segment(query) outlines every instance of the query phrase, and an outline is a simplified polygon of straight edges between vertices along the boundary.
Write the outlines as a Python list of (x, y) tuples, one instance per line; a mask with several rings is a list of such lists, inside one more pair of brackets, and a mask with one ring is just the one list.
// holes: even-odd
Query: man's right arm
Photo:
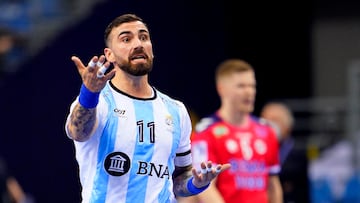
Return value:
[(100, 57), (95, 56), (94, 55), (86, 67), (79, 58), (75, 56), (72, 56), (71, 59), (75, 64), (80, 75), (82, 79), (83, 83), (81, 87), (80, 92), (77, 103), (72, 110), (70, 117), (66, 124), (66, 130), (69, 137), (75, 140), (80, 142), (85, 141), (89, 139), (93, 131), (96, 127), (96, 107), (98, 103), (100, 91), (104, 88), (108, 80), (109, 80), (116, 74), (114, 69), (102, 77), (98, 78), (97, 74), (102, 67), (106, 69), (110, 66), (110, 62), (105, 62), (105, 55), (98, 56)]
[(80, 142), (88, 140), (90, 136), (95, 128), (96, 124), (96, 108), (91, 108), (89, 109), (84, 107), (78, 103), (77, 103), (72, 111), (70, 116), (69, 119), (70, 119), (67, 123), (67, 129), (70, 137), (75, 140)]

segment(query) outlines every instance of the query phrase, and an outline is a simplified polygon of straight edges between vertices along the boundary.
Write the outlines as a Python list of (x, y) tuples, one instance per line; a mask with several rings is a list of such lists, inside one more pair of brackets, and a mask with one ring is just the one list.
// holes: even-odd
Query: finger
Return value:
[(209, 166), (208, 164), (207, 168), (207, 172), (210, 173), (212, 172), (212, 166), (211, 165)]
[(90, 62), (88, 64), (88, 68), (95, 68), (96, 64), (97, 63), (93, 61), (95, 60), (90, 60)]
[(217, 174), (221, 172), (221, 167), (219, 170), (217, 167), (216, 172)]
[(116, 70), (114, 69), (112, 70), (107, 73), (106, 74), (104, 78), (106, 80), (108, 80), (112, 79), (116, 72)]
[(207, 168), (201, 168), (201, 174), (205, 175), (206, 173), (207, 175)]
[(204, 162), (203, 161), (200, 165), (200, 170), (201, 174), (205, 175), (207, 172), (207, 164)]
[(212, 166), (212, 161), (208, 161), (206, 164), (207, 169), (208, 168), (211, 168)]
[(194, 168), (193, 167), (191, 171), (194, 178), (198, 178), (199, 176), (198, 171)]
[(222, 171), (227, 170), (231, 168), (231, 164), (227, 163), (228, 164), (223, 164), (222, 167)]
[(224, 164), (220, 165), (220, 163), (216, 168), (216, 172), (217, 174), (223, 172), (221, 171), (228, 170), (231, 166), (231, 164), (226, 163), (228, 164)]
[(221, 165), (218, 165), (216, 168), (215, 172), (217, 173), (217, 174), (221, 172), (221, 167), (222, 169)]
[(99, 78), (103, 78), (105, 75), (105, 73), (108, 68), (109, 67), (107, 67), (104, 65), (103, 65), (98, 69), (97, 73), (97, 77)]
[(98, 61), (99, 60), (97, 56), (94, 56), (89, 62), (87, 66), (87, 68), (89, 72), (93, 72)]
[(76, 56), (72, 56), (71, 59), (75, 64), (77, 67), (84, 67), (84, 66), (80, 59)]
[(102, 54), (99, 58), (99, 59), (96, 64), (100, 69), (103, 65), (105, 61), (105, 56), (103, 55)]
[(79, 72), (80, 73), (83, 71), (81, 70), (85, 68), (85, 67), (81, 60), (79, 60), (81, 59), (75, 56), (72, 56), (71, 59), (73, 61)]
[(103, 66), (103, 62), (100, 61), (100, 60), (96, 63), (96, 67), (97, 66), (101, 68)]

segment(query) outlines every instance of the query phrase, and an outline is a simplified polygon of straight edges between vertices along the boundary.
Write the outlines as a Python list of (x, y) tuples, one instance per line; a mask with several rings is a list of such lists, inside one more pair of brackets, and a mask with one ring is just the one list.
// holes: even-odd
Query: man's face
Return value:
[(237, 72), (223, 78), (219, 83), (219, 94), (223, 103), (227, 105), (231, 105), (231, 108), (236, 111), (243, 113), (249, 113), (253, 112), (256, 93), (256, 81), (255, 76), (253, 71), (246, 71), (244, 72)]
[(289, 122), (290, 119), (285, 108), (281, 106), (277, 105), (275, 105), (265, 106), (261, 113), (261, 117), (262, 117), (273, 123), (278, 126), (280, 133), (280, 139), (282, 139), (287, 136), (290, 132), (290, 126), (291, 124)]
[(153, 62), (153, 53), (152, 44), (150, 38), (149, 31), (143, 23), (139, 21), (133, 21), (135, 22), (124, 23), (119, 26), (114, 28), (111, 32), (109, 36), (108, 45), (109, 47), (104, 50), (107, 60), (113, 63), (115, 67), (118, 66), (122, 70), (127, 73), (131, 75), (138, 76), (146, 75), (152, 70)]

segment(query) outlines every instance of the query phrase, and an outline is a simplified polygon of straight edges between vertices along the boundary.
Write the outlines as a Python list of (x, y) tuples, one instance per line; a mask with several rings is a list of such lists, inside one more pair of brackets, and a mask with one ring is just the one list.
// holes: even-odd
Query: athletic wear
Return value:
[(278, 144), (275, 133), (271, 127), (254, 117), (249, 117), (249, 122), (248, 126), (242, 128), (233, 126), (225, 122), (216, 114), (203, 119), (196, 125), (196, 132), (193, 136), (192, 145), (193, 164), (196, 166), (203, 161), (211, 161), (218, 164), (231, 163), (231, 168), (219, 174), (217, 181), (217, 187), (224, 199), (226, 203), (268, 203), (267, 189), (268, 183), (268, 177), (272, 174), (277, 175), (280, 171)]
[[(153, 88), (154, 96), (148, 99), (141, 99), (133, 97), (119, 90), (109, 82), (101, 92), (97, 109), (98, 126), (90, 139), (84, 142), (74, 142), (77, 160), (79, 165), (83, 203), (141, 203), (145, 202), (152, 203), (161, 203), (176, 202), (173, 192), (173, 185), (172, 174), (176, 166), (182, 167), (191, 165), (190, 143), (191, 123), (189, 115), (183, 103), (173, 99)], [(71, 105), (70, 112), (75, 107), (77, 100)], [(70, 120), (68, 116), (67, 123)]]

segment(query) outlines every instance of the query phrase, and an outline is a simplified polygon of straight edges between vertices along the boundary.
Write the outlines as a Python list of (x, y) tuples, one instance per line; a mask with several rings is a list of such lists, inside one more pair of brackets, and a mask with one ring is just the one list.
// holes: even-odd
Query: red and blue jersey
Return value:
[(192, 153), (194, 166), (198, 166), (203, 161), (211, 160), (214, 163), (222, 164), (227, 163), (231, 163), (231, 168), (219, 174), (216, 185), (218, 189), (227, 203), (255, 203), (268, 203), (268, 198), (267, 191), (269, 175), (276, 175), (280, 172), (280, 168), (278, 142), (274, 130), (265, 122), (258, 118), (249, 116), (249, 121), (247, 127), (237, 127), (225, 122), (215, 114), (212, 116), (202, 119), (196, 127), (196, 132), (192, 138)]

